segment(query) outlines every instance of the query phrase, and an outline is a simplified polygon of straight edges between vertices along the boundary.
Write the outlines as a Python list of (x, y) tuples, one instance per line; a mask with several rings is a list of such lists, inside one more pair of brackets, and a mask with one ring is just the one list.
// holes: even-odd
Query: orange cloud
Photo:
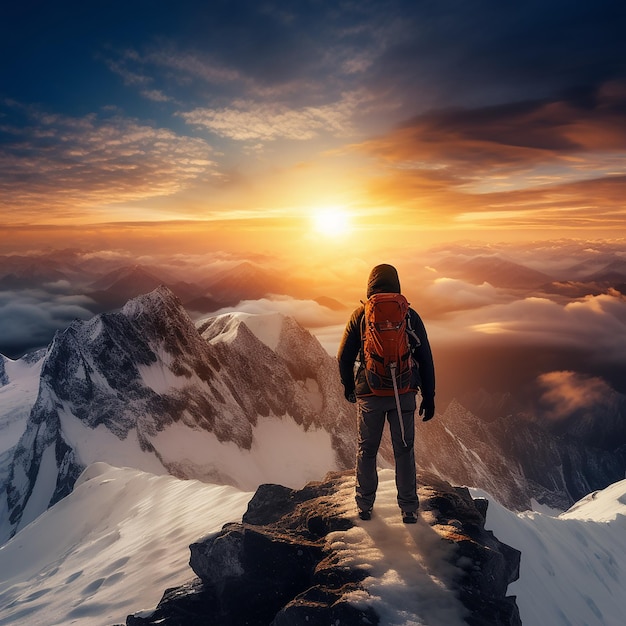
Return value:
[(527, 102), (472, 109), (455, 109), (431, 112), (414, 118), (385, 135), (362, 143), (351, 148), (375, 159), (381, 169), (369, 187), (373, 202), (392, 203), (404, 212), (400, 219), (451, 226), (563, 228), (568, 227), (614, 228), (623, 226), (625, 216), (623, 199), (626, 188), (626, 125), (623, 114), (626, 92), (617, 85), (607, 85), (585, 98)]
[(47, 114), (30, 109), (22, 111), (28, 119), (28, 126), (3, 126), (3, 132), (9, 137), (0, 150), (0, 168), (4, 174), (0, 183), (0, 203), (5, 223), (53, 223), (106, 220), (109, 213), (104, 206), (174, 195), (200, 177), (217, 174), (217, 167), (212, 158), (212, 149), (204, 140), (178, 135), (170, 130), (155, 128), (122, 116), (102, 117), (91, 115), (79, 118)]

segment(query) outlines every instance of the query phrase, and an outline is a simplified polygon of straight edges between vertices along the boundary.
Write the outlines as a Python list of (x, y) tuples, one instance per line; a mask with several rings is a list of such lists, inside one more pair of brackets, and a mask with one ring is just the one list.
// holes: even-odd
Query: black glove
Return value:
[(348, 391), (345, 387), (344, 390), (344, 395), (347, 401), (351, 403), (356, 403), (356, 398), (354, 390), (352, 390)]
[(419, 411), (419, 415), (423, 417), (422, 421), (426, 422), (433, 418), (435, 412), (434, 399), (423, 399), (420, 406)]

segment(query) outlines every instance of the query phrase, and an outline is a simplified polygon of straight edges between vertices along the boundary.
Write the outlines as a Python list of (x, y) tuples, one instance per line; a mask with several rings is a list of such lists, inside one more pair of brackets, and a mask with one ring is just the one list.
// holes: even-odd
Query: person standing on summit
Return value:
[[(347, 323), (338, 351), (339, 372), (346, 399), (357, 404), (358, 430), (358, 449), (356, 463), (356, 502), (361, 520), (370, 520), (379, 482), (376, 462), (385, 422), (389, 424), (394, 455), (397, 498), (404, 523), (416, 523), (419, 504), (417, 492), (414, 444), (414, 419), (417, 390), (421, 392), (420, 414), (426, 422), (434, 417), (435, 375), (432, 354), (424, 325), (420, 317), (401, 294), (400, 283), (397, 271), (392, 265), (382, 264), (372, 268), (367, 285), (367, 301), (355, 310)], [(354, 366), (358, 359), (359, 365), (355, 375)]]

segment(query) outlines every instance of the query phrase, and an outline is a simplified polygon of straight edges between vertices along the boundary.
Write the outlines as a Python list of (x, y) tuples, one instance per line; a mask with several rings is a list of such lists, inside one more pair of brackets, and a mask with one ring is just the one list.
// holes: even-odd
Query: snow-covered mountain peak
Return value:
[[(100, 314), (88, 321), (76, 321), (55, 336), (43, 362), (39, 393), (12, 459), (6, 491), (10, 533), (22, 527), (72, 490), (83, 468), (97, 461), (163, 474), (254, 489), (262, 482), (287, 482), (290, 487), (321, 477), (327, 470), (351, 466), (354, 458), (353, 409), (343, 398), (334, 361), (305, 329), (289, 318), (230, 316), (208, 322), (214, 342), (202, 337), (178, 299), (167, 287), (162, 287), (130, 301), (117, 313)], [(266, 340), (265, 344), (250, 328)]]
[(257, 338), (272, 350), (277, 349), (286, 319), (284, 315), (277, 312), (261, 314), (255, 314), (240, 312), (232, 312), (215, 316), (211, 318), (201, 320), (196, 324), (204, 338), (210, 342), (222, 341), (229, 342), (236, 340), (242, 324), (246, 326)]
[(592, 492), (580, 500), (569, 509), (560, 515), (558, 519), (568, 519), (589, 520), (597, 522), (610, 522), (620, 518), (623, 526), (626, 528), (626, 480), (622, 480), (611, 485), (601, 490)]
[(164, 285), (160, 286), (148, 293), (136, 297), (128, 301), (122, 308), (121, 312), (130, 319), (153, 315), (164, 317), (169, 313), (175, 312), (187, 316), (182, 304), (169, 288)]
[(34, 373), (38, 373), (41, 368), (41, 364), (46, 351), (42, 349), (27, 354), (19, 359), (14, 360), (0, 354), (0, 387), (4, 386), (27, 377), (32, 377)]

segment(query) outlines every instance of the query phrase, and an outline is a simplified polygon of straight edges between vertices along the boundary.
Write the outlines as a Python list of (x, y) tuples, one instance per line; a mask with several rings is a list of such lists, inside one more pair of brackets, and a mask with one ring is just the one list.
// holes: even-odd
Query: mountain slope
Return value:
[[(306, 555), (320, 554), (325, 558), (314, 571), (303, 574), (314, 577), (317, 587), (284, 608), (281, 624), (336, 623), (332, 620), (307, 621), (304, 616), (319, 615), (332, 590), (341, 601), (332, 603), (331, 610), (383, 616), (388, 624), (408, 623), (411, 615), (432, 626), (460, 624), (469, 609), (479, 615), (480, 607), (463, 603), (485, 599), (483, 609), (495, 606), (486, 600), (495, 600), (512, 609), (511, 601), (504, 602), (507, 581), (516, 571), (514, 551), (500, 552), (499, 542), (479, 529), (484, 522), (467, 493), (435, 483), (422, 493), (424, 503), (449, 504), (445, 513), (432, 508), (410, 529), (401, 523), (395, 503), (395, 485), (391, 471), (381, 472), (378, 512), (368, 525), (358, 522), (352, 506), (353, 477), (343, 475), (294, 492), (278, 485), (266, 485), (254, 496), (231, 487), (211, 485), (97, 463), (84, 470), (73, 492), (16, 535), (0, 551), (0, 624), (103, 626), (122, 623), (129, 613), (149, 621), (164, 588), (169, 588), (174, 599), (184, 599), (177, 587), (199, 589), (188, 566), (190, 545), (244, 523), (249, 531), (243, 549), (257, 553), (256, 566), (262, 568), (257, 590), (273, 582), (263, 558), (275, 558), (274, 564), (294, 582)], [(241, 574), (236, 547), (229, 541), (218, 542), (226, 548), (211, 559), (215, 575)], [(254, 585), (243, 587), (238, 609), (248, 610), (255, 602)], [(276, 584), (260, 603), (273, 605), (280, 592)], [(467, 551), (481, 556), (482, 572), (478, 576)], [(463, 596), (463, 584), (476, 591), (482, 580), (485, 592)], [(172, 619), (162, 623), (194, 624), (187, 612), (182, 622)], [(236, 592), (236, 585), (226, 584), (223, 592)], [(475, 574), (463, 582), (463, 573), (467, 568)], [(456, 517), (456, 526), (450, 526), (450, 516)], [(498, 574), (495, 586), (489, 573)], [(207, 624), (206, 613), (199, 623)]]
[(468, 259), (449, 257), (440, 261), (437, 265), (437, 270), (446, 275), (464, 279), (476, 284), (488, 283), (496, 287), (504, 287), (518, 289), (532, 289), (551, 282), (553, 278), (547, 274), (503, 258), (496, 255), (491, 256), (478, 256)]
[[(513, 513), (495, 502), (490, 502), (486, 525), (500, 540), (522, 551), (519, 579), (510, 586), (509, 592), (516, 595), (523, 626), (582, 624), (589, 626), (616, 626), (623, 624), (626, 611), (626, 594), (622, 593), (626, 585), (626, 480), (622, 480), (600, 491), (588, 495), (557, 518), (536, 512)], [(487, 495), (477, 490), (472, 490), (474, 497)]]
[(14, 449), (25, 429), (29, 414), (36, 400), (39, 386), (39, 375), (42, 365), (44, 352), (40, 351), (26, 356), (16, 361), (7, 358), (0, 354), (0, 493), (2, 492), (8, 473)]
[(252, 494), (231, 487), (205, 484), (192, 480), (179, 480), (171, 476), (158, 476), (129, 468), (115, 468), (99, 462), (89, 467), (77, 483), (72, 493), (19, 533), (0, 550), (0, 624), (39, 626), (78, 624), (86, 626), (108, 626), (121, 623), (130, 612), (153, 607), (159, 600), (163, 586), (183, 584), (189, 577), (189, 544), (208, 532), (218, 531), (224, 523), (241, 517)]
[[(352, 409), (340, 394), (337, 384), (330, 387), (324, 383), (335, 363), (308, 332), (286, 319), (279, 330), (279, 353), (275, 353), (240, 322), (229, 329), (231, 341), (209, 342), (201, 336), (175, 296), (165, 287), (130, 301), (120, 313), (99, 315), (87, 322), (76, 321), (65, 331), (56, 335), (43, 363), (39, 395), (28, 420), (27, 428), (16, 448), (7, 483), (5, 510), (11, 532), (27, 523), (70, 492), (79, 473), (92, 462), (103, 461), (147, 471), (234, 485), (249, 489), (283, 475), (294, 485), (321, 475), (330, 469), (350, 466), (354, 455), (354, 441), (338, 434), (352, 424)], [(240, 460), (255, 457), (255, 470)]]
[(444, 413), (428, 424), (417, 424), (416, 458), (419, 465), (451, 481), (485, 489), (507, 507), (520, 511), (533, 508), (533, 501), (563, 511), (591, 491), (603, 488), (623, 478), (626, 467), (626, 445), (610, 450), (595, 447), (582, 439), (567, 435), (555, 435), (545, 426), (526, 415), (513, 414), (486, 421), (481, 419), (455, 401), (449, 405)]
[(190, 565), (199, 578), (183, 586), (166, 592), (156, 611), (148, 616), (129, 616), (126, 626), (156, 626), (162, 623), (201, 626), (209, 623), (224, 626), (292, 626), (310, 624), (343, 624), (347, 626), (370, 624), (420, 624), (454, 626), (520, 626), (515, 599), (506, 596), (508, 584), (518, 577), (520, 554), (484, 530), (486, 500), (474, 501), (466, 489), (456, 488), (429, 475), (420, 475), (422, 512), (417, 525), (403, 525), (398, 514), (392, 471), (383, 471), (381, 490), (372, 521), (359, 521), (352, 505), (354, 478), (353, 472), (333, 473), (296, 491), (277, 485), (263, 485), (256, 491), (240, 524), (234, 522), (191, 545)]

